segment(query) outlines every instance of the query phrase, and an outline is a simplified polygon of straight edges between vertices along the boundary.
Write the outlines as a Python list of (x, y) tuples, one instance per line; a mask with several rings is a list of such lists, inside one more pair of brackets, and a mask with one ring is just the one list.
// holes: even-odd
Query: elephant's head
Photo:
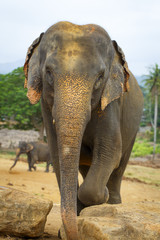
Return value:
[(32, 149), (33, 151), (34, 146), (30, 143), (25, 142), (21, 141), (23, 142), (19, 142), (19, 146), (16, 151), (16, 155), (20, 153), (22, 154), (23, 153), (27, 153), (31, 151)]
[(32, 144), (21, 141), (20, 140), (18, 148), (16, 150), (16, 156), (14, 164), (10, 167), (10, 170), (15, 166), (21, 154), (26, 154), (30, 152), (34, 148)]
[(86, 126), (90, 119), (93, 110), (104, 111), (108, 104), (121, 96), (124, 92), (128, 90), (128, 79), (129, 75), (126, 61), (123, 52), (118, 46), (116, 42), (112, 41), (104, 29), (96, 25), (86, 25), (82, 26), (76, 25), (66, 22), (60, 22), (51, 27), (37, 39), (33, 43), (29, 49), (24, 67), (25, 75), (26, 76), (25, 85), (28, 89), (27, 96), (32, 104), (37, 103), (42, 96), (49, 109), (55, 123), (58, 146), (61, 178), (61, 208), (62, 218), (68, 238), (69, 239), (78, 239), (77, 235), (76, 216), (77, 184), (79, 160), (82, 137)]

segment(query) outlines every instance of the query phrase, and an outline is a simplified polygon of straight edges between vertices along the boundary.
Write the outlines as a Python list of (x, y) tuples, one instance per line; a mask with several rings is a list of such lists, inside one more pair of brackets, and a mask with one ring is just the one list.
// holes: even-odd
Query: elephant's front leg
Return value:
[(50, 162), (48, 160), (46, 163), (46, 168), (45, 172), (49, 172), (49, 168)]
[(120, 193), (121, 183), (123, 175), (124, 172), (130, 156), (135, 139), (136, 136), (135, 135), (129, 144), (129, 139), (128, 141), (128, 145), (127, 149), (123, 152), (120, 162), (119, 166), (113, 171), (110, 177), (108, 183), (107, 181), (107, 186), (109, 190), (109, 198), (108, 203), (111, 204), (117, 204), (121, 203), (121, 198)]
[(101, 204), (107, 202), (109, 197), (109, 193), (107, 188), (106, 186), (110, 176), (113, 171), (118, 165), (120, 161), (121, 157), (122, 146), (121, 141), (121, 135), (119, 130), (115, 129), (115, 133), (113, 129), (112, 134), (105, 134), (95, 139), (95, 140), (92, 163), (87, 175), (83, 183), (80, 187), (78, 191), (78, 197), (81, 202), (86, 206)]
[(31, 166), (32, 158), (30, 152), (27, 154), (28, 168), (29, 166), (28, 171), (32, 171), (32, 164)]

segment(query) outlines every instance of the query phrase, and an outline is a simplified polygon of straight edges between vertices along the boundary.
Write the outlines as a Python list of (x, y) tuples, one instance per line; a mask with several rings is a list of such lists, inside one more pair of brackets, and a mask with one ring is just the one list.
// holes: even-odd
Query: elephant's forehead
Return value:
[(77, 57), (83, 50), (82, 46), (77, 42), (73, 41), (65, 41), (65, 42), (60, 50), (63, 55), (68, 58), (73, 57)]
[(86, 43), (85, 45), (78, 43), (74, 41), (67, 42), (69, 43), (64, 44), (63, 48), (59, 50), (59, 54), (61, 57), (62, 55), (61, 60), (65, 69), (69, 70), (75, 69), (83, 71), (92, 63), (93, 66), (94, 64), (94, 62), (97, 57), (95, 56), (97, 55), (95, 51), (94, 52), (94, 48)]
[(86, 72), (90, 72), (94, 73), (93, 71), (97, 72), (99, 67), (100, 66), (96, 63), (100, 63), (100, 56), (98, 47), (93, 36), (71, 32), (55, 31), (53, 34), (53, 32), (49, 34), (49, 31), (47, 34), (42, 40), (43, 45), (40, 46), (44, 49), (45, 49), (46, 55), (46, 63), (50, 65), (54, 64), (54, 71), (57, 72), (65, 71), (70, 72), (80, 72), (78, 73)]
[(58, 56), (62, 57), (62, 54), (64, 59), (69, 58), (69, 60), (72, 56), (72, 58), (76, 58), (78, 56), (82, 53), (83, 49), (78, 42), (76, 42), (72, 40), (65, 40), (64, 42), (60, 41), (55, 43), (54, 41), (50, 43), (50, 51), (47, 52), (47, 57), (49, 57), (53, 54), (58, 57)]
[(82, 50), (92, 46), (95, 45), (94, 41), (94, 37), (90, 34), (86, 34), (85, 32), (81, 31), (67, 31), (57, 30), (55, 31), (47, 31), (42, 41), (42, 43), (44, 39), (44, 44), (46, 48), (50, 51), (55, 51), (53, 50), (58, 49), (62, 50), (67, 53), (68, 51), (70, 52), (69, 54), (70, 56), (72, 50), (77, 50), (72, 54), (77, 54), (77, 51), (82, 51)]
[(63, 67), (62, 68), (67, 71), (74, 71), (79, 70), (80, 72), (82, 71), (86, 71), (90, 65), (98, 65), (96, 64), (96, 60), (98, 57), (98, 53), (96, 50), (94, 45), (88, 40), (90, 39), (80, 38), (72, 39), (69, 37), (70, 38), (66, 38), (62, 37), (64, 38), (58, 38), (59, 40), (56, 44), (52, 42), (51, 44), (52, 46), (52, 50), (48, 51), (47, 52), (47, 57), (50, 62), (55, 61), (56, 65), (59, 68)]

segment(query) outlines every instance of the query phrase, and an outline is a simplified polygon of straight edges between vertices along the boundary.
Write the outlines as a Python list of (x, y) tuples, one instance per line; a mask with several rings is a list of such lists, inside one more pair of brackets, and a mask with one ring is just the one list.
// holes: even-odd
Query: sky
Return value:
[(99, 0), (95, 1), (91, 0), (0, 0), (0, 64), (3, 63), (13, 62), (21, 60), (25, 60), (26, 53), (28, 48), (34, 40), (39, 36), (41, 32), (45, 32), (50, 26), (60, 21), (69, 21), (76, 24), (84, 24), (93, 23), (102, 26), (110, 35), (111, 39), (116, 40), (118, 44), (124, 51), (129, 67), (133, 74), (138, 76), (147, 74), (149, 70), (148, 68), (156, 63), (160, 66), (160, 0)]

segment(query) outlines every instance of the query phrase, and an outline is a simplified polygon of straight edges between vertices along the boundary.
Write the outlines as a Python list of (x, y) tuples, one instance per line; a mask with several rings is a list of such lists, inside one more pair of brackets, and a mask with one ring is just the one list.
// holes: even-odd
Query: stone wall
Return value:
[(16, 148), (19, 144), (19, 141), (24, 141), (29, 142), (34, 141), (38, 141), (39, 135), (40, 134), (36, 131), (32, 130), (17, 130), (1, 129), (0, 132), (0, 138), (1, 148), (7, 148), (12, 149)]

